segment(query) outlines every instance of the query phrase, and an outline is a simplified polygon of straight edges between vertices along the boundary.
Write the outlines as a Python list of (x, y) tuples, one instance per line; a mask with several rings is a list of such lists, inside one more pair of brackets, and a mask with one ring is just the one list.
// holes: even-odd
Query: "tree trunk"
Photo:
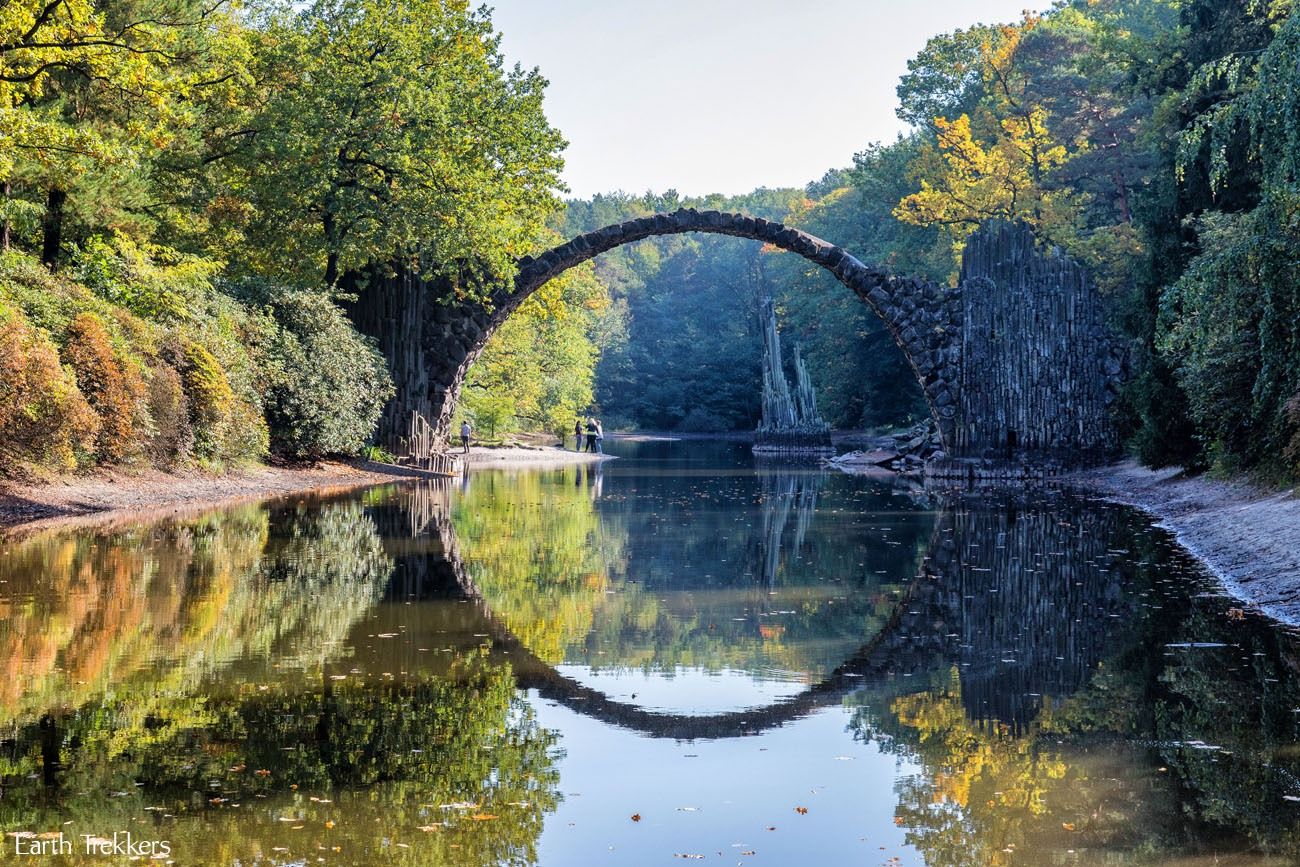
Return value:
[(337, 223), (334, 214), (328, 205), (322, 217), (322, 228), (326, 242), (327, 258), (324, 280), (327, 287), (333, 287), (338, 279), (338, 264), (339, 260), (337, 234)]
[(43, 222), (43, 238), (42, 261), (51, 271), (57, 268), (61, 244), (64, 210), (67, 194), (63, 189), (52, 188), (48, 191), (46, 209)]
[(59, 783), (59, 772), (61, 768), (61, 754), (62, 734), (56, 720), (51, 714), (47, 713), (39, 720), (39, 727), (41, 738), (42, 768), (43, 781), (46, 786), (52, 788), (57, 787)]
[[(9, 250), (11, 245), (11, 227), (6, 211), (6, 215), (0, 219), (0, 250), (5, 251)], [(11, 185), (7, 180), (0, 188), (0, 196), (2, 196), (6, 209), (11, 196)]]

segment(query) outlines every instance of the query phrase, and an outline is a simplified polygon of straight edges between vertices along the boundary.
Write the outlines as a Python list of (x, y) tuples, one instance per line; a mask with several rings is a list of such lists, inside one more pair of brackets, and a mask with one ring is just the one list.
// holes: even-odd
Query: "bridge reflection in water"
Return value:
[[(848, 845), (896, 826), (928, 864), (1060, 863), (1074, 849), (1090, 864), (1131, 863), (1133, 852), (1299, 852), (1300, 642), (1199, 589), (1194, 567), (1133, 512), (1052, 493), (947, 497), (815, 472), (753, 472), (746, 463), (655, 469), (651, 460), (632, 470), (473, 475), (463, 487), (428, 483), (0, 538), (0, 668), (0, 824), (53, 831), (72, 819), (100, 829), (163, 824), (185, 863), (260, 863), (280, 846), (310, 860), (341, 845), (351, 863), (391, 863), (391, 839), (424, 839), (417, 863), (532, 863), (548, 817), (569, 809), (559, 779), (620, 798), (618, 780), (582, 776), (557, 750), (617, 743), (623, 764), (643, 770), (676, 751), (740, 755), (782, 756), (787, 771), (870, 740), (839, 783), (877, 786), (862, 773), (869, 757), (900, 758), (884, 815), (869, 819), (847, 787), (818, 801), (817, 816), (836, 811)], [(719, 672), (753, 695), (731, 702), (697, 686)], [(657, 703), (643, 697), (656, 691), (688, 698)], [(521, 701), (519, 686), (544, 701)]]
[[(1019, 733), (1038, 713), (1046, 699), (1069, 697), (1096, 668), (1115, 633), (1134, 612), (1134, 601), (1121, 590), (1123, 554), (1108, 549), (1119, 532), (1117, 512), (1062, 509), (1062, 498), (1006, 494), (944, 499), (918, 490), (908, 493), (918, 506), (937, 513), (915, 575), (891, 598), (879, 623), (840, 662), (795, 695), (761, 707), (710, 714), (666, 713), (616, 699), (559, 670), (560, 660), (542, 658), (493, 607), (493, 601), (471, 574), (472, 552), (464, 553), (456, 532), (450, 483), (427, 482), (400, 490), (389, 503), (371, 509), (395, 568), (386, 594), (391, 601), (459, 600), (469, 604), (457, 610), (464, 635), (490, 637), (491, 655), (508, 663), (519, 686), (584, 715), (654, 737), (681, 739), (727, 738), (756, 734), (842, 702), (848, 692), (911, 679), (919, 686), (928, 676), (953, 668), (958, 671), (963, 705), (970, 720)], [(743, 573), (767, 589), (805, 546), (825, 474), (771, 472), (761, 478), (761, 517), (746, 539)]]

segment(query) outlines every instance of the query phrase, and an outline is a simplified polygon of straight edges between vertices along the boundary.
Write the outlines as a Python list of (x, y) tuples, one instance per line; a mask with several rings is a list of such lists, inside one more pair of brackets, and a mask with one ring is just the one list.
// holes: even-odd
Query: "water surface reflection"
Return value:
[(177, 863), (511, 864), (668, 863), (688, 854), (748, 863), (1081, 864), (1286, 863), (1300, 854), (1300, 645), (1293, 636), (1232, 607), (1159, 532), (1128, 510), (1058, 493), (950, 497), (803, 468), (753, 468), (742, 450), (726, 444), (625, 445), (624, 459), (601, 468), (475, 473), (462, 485), (421, 484), (239, 507), (158, 521), (23, 533), (1, 542), (0, 699), (0, 823), (12, 834), (132, 834), (170, 840)]

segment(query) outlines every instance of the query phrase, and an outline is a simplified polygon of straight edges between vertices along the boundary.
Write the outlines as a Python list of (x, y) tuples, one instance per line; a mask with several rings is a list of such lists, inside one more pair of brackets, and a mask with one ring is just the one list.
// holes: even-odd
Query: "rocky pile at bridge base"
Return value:
[(882, 439), (874, 448), (854, 451), (828, 459), (827, 465), (842, 469), (875, 466), (901, 473), (919, 473), (927, 462), (945, 457), (936, 423), (931, 418), (911, 428)]

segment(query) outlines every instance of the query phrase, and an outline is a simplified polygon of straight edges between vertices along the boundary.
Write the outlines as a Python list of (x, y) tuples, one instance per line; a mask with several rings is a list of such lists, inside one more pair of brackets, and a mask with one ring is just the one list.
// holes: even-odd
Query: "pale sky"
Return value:
[(744, 193), (759, 186), (801, 186), (820, 177), (829, 168), (850, 166), (852, 155), (873, 141), (892, 140), (905, 126), (895, 115), (897, 81), (929, 36), (976, 24), (1019, 20), (1024, 9), (1047, 6), (1044, 0), (657, 0), (488, 0), (508, 61), (539, 68), (550, 82), (545, 103), (548, 117), (569, 140), (564, 179), (578, 198), (618, 190), (635, 193), (673, 189), (688, 195)]

